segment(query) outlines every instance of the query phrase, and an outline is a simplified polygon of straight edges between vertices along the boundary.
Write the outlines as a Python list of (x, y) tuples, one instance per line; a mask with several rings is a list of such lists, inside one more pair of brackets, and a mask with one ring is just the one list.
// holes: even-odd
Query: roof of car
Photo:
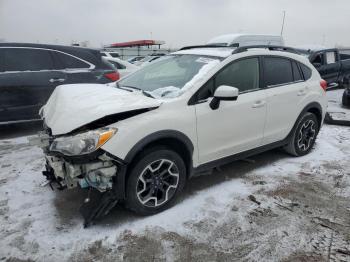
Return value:
[(211, 48), (205, 48), (205, 46), (201, 47), (195, 46), (194, 48), (189, 47), (188, 49), (178, 51), (172, 54), (187, 54), (209, 56), (226, 58), (232, 55), (237, 54), (241, 54), (247, 52), (253, 55), (280, 55), (294, 59), (302, 62), (308, 65), (308, 59), (296, 50), (292, 48), (287, 47), (259, 46), (250, 46), (238, 48), (226, 47), (216, 47), (212, 46)]
[(54, 49), (56, 50), (69, 52), (69, 51), (86, 50), (94, 51), (98, 51), (98, 50), (90, 48), (81, 47), (77, 46), (73, 46), (57, 45), (47, 44), (27, 43), (23, 43), (7, 42), (3, 42), (5, 43), (0, 43), (0, 47), (24, 47), (39, 48)]
[(0, 43), (0, 47), (17, 47), (33, 48), (50, 49), (59, 51), (67, 53), (81, 58), (94, 64), (99, 63), (100, 50), (88, 48), (73, 46), (53, 45), (47, 44), (25, 43), (16, 43), (6, 42), (4, 43)]

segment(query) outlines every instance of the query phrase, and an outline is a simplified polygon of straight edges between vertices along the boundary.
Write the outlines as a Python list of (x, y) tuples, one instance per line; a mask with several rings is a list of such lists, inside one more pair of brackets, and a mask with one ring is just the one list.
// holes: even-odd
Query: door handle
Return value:
[(61, 78), (52, 78), (48, 81), (51, 83), (57, 83), (57, 82), (61, 83), (65, 81), (65, 79)]
[(254, 108), (258, 108), (262, 107), (267, 103), (265, 101), (261, 100), (257, 101), (253, 104), (252, 108), (253, 107)]

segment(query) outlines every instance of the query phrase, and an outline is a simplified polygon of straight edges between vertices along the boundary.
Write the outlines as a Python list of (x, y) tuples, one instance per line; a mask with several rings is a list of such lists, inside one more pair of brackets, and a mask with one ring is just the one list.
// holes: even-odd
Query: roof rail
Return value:
[(203, 48), (224, 48), (228, 46), (214, 45), (196, 45), (194, 46), (187, 46), (183, 47), (180, 49), (179, 50), (179, 51), (184, 50), (192, 49)]
[(248, 51), (248, 49), (254, 49), (259, 48), (263, 49), (268, 49), (272, 51), (283, 51), (298, 54), (300, 54), (300, 52), (293, 48), (284, 46), (265, 45), (252, 45), (250, 46), (244, 46), (236, 48), (232, 53), (233, 54), (235, 54), (243, 52)]

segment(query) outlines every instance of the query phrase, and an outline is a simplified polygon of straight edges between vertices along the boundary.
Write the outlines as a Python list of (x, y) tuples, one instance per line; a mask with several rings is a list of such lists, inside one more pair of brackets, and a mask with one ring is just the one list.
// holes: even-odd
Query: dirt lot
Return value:
[(87, 193), (81, 190), (63, 191), (53, 191), (48, 187), (39, 186), (45, 180), (41, 175), (44, 161), (40, 149), (29, 146), (26, 137), (0, 140), (0, 261), (188, 261), (350, 261), (350, 127), (324, 126), (312, 153), (305, 157), (295, 158), (277, 150), (258, 155), (246, 161), (239, 161), (223, 167), (210, 175), (193, 178), (188, 184), (182, 197), (174, 207), (160, 214), (148, 217), (138, 217), (119, 206), (97, 224), (87, 229), (83, 229), (82, 220), (78, 209)]

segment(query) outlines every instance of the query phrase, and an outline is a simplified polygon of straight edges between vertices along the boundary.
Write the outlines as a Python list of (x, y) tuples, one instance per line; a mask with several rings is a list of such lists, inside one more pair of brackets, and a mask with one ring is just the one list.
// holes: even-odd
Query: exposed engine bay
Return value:
[(29, 139), (31, 144), (41, 147), (45, 154), (46, 163), (44, 172), (42, 172), (51, 188), (60, 190), (69, 189), (80, 187), (87, 190), (87, 195), (80, 209), (80, 211), (84, 218), (84, 226), (87, 227), (98, 218), (107, 214), (115, 206), (118, 201), (116, 192), (117, 175), (121, 164), (101, 150), (91, 155), (78, 158), (72, 158), (50, 151), (50, 146), (54, 138), (50, 135), (48, 130), (43, 132), (39, 132), (38, 137)]
[[(98, 156), (96, 160), (87, 163), (81, 164), (77, 164), (71, 163), (59, 157), (46, 155), (46, 160), (47, 163), (46, 168), (46, 172), (48, 180), (54, 179), (59, 185), (61, 189), (68, 188), (73, 188), (79, 185), (82, 188), (87, 188), (91, 187), (96, 189), (101, 192), (104, 192), (108, 190), (112, 189), (113, 183), (113, 178), (117, 173), (117, 167), (110, 157), (105, 155)], [(54, 177), (48, 175), (48, 171), (50, 173), (52, 172)]]

